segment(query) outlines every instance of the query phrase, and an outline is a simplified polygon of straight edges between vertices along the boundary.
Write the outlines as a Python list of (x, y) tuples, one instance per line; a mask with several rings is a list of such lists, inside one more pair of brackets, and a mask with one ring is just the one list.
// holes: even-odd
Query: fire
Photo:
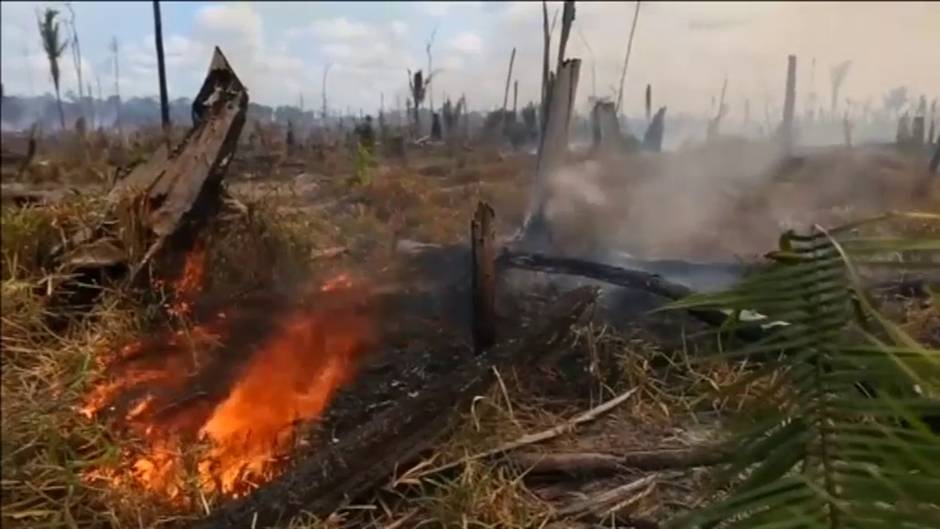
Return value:
[[(200, 491), (238, 497), (278, 474), (295, 443), (295, 426), (321, 417), (337, 391), (354, 377), (358, 358), (375, 343), (373, 323), (368, 311), (362, 308), (362, 293), (345, 273), (320, 285), (313, 298), (295, 305), (257, 301), (228, 309), (185, 332), (175, 332), (135, 342), (121, 350), (111, 371), (113, 379), (92, 389), (81, 412), (89, 417), (108, 416), (144, 440), (143, 448), (131, 455), (120, 469), (88, 475), (93, 478), (103, 477), (116, 484), (134, 483), (170, 498), (180, 499), (189, 475), (194, 475)], [(202, 259), (193, 257), (178, 284), (186, 292), (199, 292), (199, 283), (187, 283), (189, 277), (200, 278)]]
[(284, 455), (292, 440), (291, 432), (295, 423), (320, 416), (336, 391), (353, 376), (355, 359), (361, 348), (368, 323), (355, 314), (335, 314), (327, 320), (324, 314), (305, 311), (293, 316), (274, 337), (254, 356), (245, 374), (200, 430), (200, 434), (211, 440), (213, 448), (207, 459), (201, 462), (199, 472), (205, 480), (215, 479), (219, 488), (226, 493), (236, 493), (240, 483), (246, 476), (266, 478), (277, 457)]

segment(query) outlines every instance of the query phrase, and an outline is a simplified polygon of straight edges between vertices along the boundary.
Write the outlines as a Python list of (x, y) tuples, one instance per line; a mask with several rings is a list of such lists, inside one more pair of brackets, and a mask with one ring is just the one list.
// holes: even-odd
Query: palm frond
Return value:
[[(731, 488), (728, 495), (713, 505), (673, 520), (670, 527), (782, 528), (786, 527), (865, 528), (883, 527), (940, 528), (940, 435), (930, 429), (924, 418), (940, 418), (940, 351), (921, 345), (876, 310), (867, 293), (863, 277), (872, 264), (904, 268), (916, 265), (940, 267), (940, 240), (884, 237), (860, 233), (874, 225), (870, 221), (828, 231), (817, 226), (809, 235), (784, 234), (779, 251), (769, 255), (775, 262), (724, 293), (693, 296), (674, 304), (670, 308), (719, 308), (733, 315), (725, 332), (745, 323), (742, 313), (758, 313), (764, 321), (780, 323), (760, 341), (722, 352), (719, 356), (730, 360), (758, 355), (763, 362), (755, 377), (777, 371), (784, 376), (763, 394), (766, 408), (754, 415), (749, 428), (735, 436), (736, 456), (718, 478)], [(940, 220), (935, 214), (916, 214), (908, 218), (931, 222)]]

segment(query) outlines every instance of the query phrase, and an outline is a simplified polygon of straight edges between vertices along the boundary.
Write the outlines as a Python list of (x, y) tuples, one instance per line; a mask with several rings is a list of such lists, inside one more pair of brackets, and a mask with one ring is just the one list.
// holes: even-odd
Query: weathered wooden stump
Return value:
[(495, 343), (495, 240), (494, 211), (486, 202), (480, 202), (471, 223), (472, 295), (472, 323), (474, 351), (479, 355)]

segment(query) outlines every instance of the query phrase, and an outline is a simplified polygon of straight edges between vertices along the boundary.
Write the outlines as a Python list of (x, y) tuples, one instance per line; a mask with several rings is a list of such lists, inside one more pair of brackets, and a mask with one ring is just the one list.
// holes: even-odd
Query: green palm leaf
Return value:
[(897, 238), (864, 232), (878, 227), (878, 222), (895, 220), (940, 221), (940, 216), (929, 214), (890, 215), (828, 231), (818, 227), (809, 235), (783, 234), (779, 251), (767, 255), (774, 261), (725, 293), (691, 296), (667, 308), (717, 308), (733, 316), (720, 332), (728, 337), (740, 325), (753, 325), (755, 312), (767, 331), (765, 338), (717, 354), (728, 361), (754, 356), (764, 363), (752, 374), (755, 379), (776, 371), (783, 376), (764, 394), (767, 407), (755, 413), (749, 426), (735, 436), (735, 456), (718, 479), (730, 488), (730, 494), (708, 507), (672, 520), (670, 527), (787, 528), (791, 527), (858, 528), (893, 527), (940, 528), (940, 436), (928, 428), (922, 417), (940, 417), (940, 351), (921, 345), (876, 310), (868, 298), (862, 275), (875, 267), (939, 269), (940, 239)]

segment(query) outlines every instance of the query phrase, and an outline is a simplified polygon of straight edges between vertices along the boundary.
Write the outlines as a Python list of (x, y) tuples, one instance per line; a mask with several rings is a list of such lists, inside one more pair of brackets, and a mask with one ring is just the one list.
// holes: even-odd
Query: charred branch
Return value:
[[(524, 269), (548, 273), (564, 274), (585, 277), (628, 288), (642, 290), (670, 300), (680, 300), (695, 292), (684, 285), (670, 282), (656, 274), (571, 258), (549, 256), (540, 254), (504, 251), (497, 259), (497, 266)], [(722, 311), (707, 309), (691, 309), (688, 314), (711, 326), (720, 327), (729, 322), (729, 316)], [(747, 341), (756, 341), (762, 339), (765, 334), (759, 326), (739, 326), (735, 331), (737, 336)]]

